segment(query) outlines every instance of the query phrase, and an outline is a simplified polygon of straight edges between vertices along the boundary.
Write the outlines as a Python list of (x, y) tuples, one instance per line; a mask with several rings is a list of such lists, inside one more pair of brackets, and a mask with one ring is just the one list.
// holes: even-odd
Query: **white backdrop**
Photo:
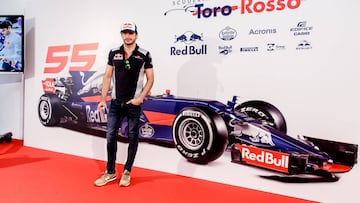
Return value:
[[(69, 64), (58, 74), (44, 74), (46, 56), (49, 46), (71, 45), (93, 43), (99, 44), (96, 54), (96, 61), (91, 70), (103, 71), (106, 61), (106, 56), (109, 49), (120, 44), (119, 26), (122, 21), (129, 20), (135, 21), (139, 28), (139, 45), (151, 51), (155, 67), (155, 84), (151, 94), (161, 94), (168, 88), (176, 95), (205, 98), (210, 98), (225, 102), (234, 95), (240, 95), (244, 100), (253, 99), (261, 99), (272, 103), (282, 111), (286, 118), (290, 135), (304, 134), (327, 139), (356, 143), (360, 143), (360, 130), (357, 126), (360, 112), (360, 96), (358, 92), (360, 71), (356, 64), (357, 50), (360, 46), (357, 9), (360, 5), (358, 1), (352, 0), (341, 2), (333, 0), (323, 0), (283, 1), (301, 5), (294, 10), (285, 5), (285, 10), (253, 13), (241, 13), (241, 0), (203, 0), (129, 1), (109, 0), (101, 2), (95, 1), (69, 1), (28, 0), (25, 7), (27, 51), (27, 63), (25, 78), (25, 97), (24, 140), (26, 145), (56, 151), (98, 159), (105, 160), (105, 139), (58, 128), (48, 128), (41, 125), (37, 117), (37, 104), (42, 91), (41, 80), (47, 77), (68, 75)], [(267, 172), (259, 169), (230, 163), (230, 156), (226, 153), (218, 160), (206, 166), (202, 166), (186, 163), (175, 150), (142, 143), (139, 149), (136, 166), (220, 182), (276, 193), (325, 202), (335, 202), (339, 201), (356, 202), (360, 198), (355, 196), (355, 189), (360, 185), (353, 180), (360, 180), (358, 165), (337, 183), (305, 184), (285, 184), (263, 180), (256, 176)], [(227, 16), (220, 13), (215, 17), (196, 17), (189, 11), (195, 9), (187, 3), (203, 3), (205, 8), (232, 6), (237, 9)], [(187, 46), (206, 47), (206, 54), (192, 55), (171, 55), (171, 47), (182, 50)], [(237, 32), (233, 40), (223, 41), (218, 34), (227, 27)], [(187, 41), (176, 41), (176, 37), (196, 33), (201, 39), (193, 42)], [(301, 22), (308, 31), (305, 35), (294, 35), (291, 29), (296, 28)], [(123, 163), (126, 153), (124, 144), (119, 143), (118, 162)], [(255, 52), (241, 52), (240, 49), (258, 47)], [(225, 55), (219, 52), (228, 47), (229, 54)], [(298, 45), (304, 40), (308, 42), (307, 46)]]

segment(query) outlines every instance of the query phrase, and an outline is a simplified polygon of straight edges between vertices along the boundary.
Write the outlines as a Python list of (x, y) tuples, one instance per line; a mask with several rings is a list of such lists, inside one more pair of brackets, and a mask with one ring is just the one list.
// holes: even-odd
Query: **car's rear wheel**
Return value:
[(174, 121), (173, 128), (173, 138), (175, 146), (182, 156), (186, 158), (188, 161), (203, 164), (216, 160), (224, 152), (226, 145), (228, 132), (224, 121), (221, 116), (208, 109), (197, 107), (186, 107), (178, 113)]

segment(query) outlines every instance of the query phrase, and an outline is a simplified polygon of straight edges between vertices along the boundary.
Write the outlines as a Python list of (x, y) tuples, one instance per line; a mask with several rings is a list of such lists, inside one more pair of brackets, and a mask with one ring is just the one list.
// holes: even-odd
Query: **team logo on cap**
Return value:
[(136, 32), (136, 27), (134, 23), (128, 22), (127, 23), (123, 23), (121, 27), (121, 31), (129, 30), (135, 32)]

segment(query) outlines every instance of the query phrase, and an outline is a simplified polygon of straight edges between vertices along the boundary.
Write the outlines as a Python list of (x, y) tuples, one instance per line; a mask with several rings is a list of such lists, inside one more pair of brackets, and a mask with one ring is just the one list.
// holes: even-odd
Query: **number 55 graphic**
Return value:
[[(87, 71), (91, 69), (95, 62), (96, 54), (81, 54), (81, 52), (85, 52), (94, 51), (98, 49), (98, 43), (91, 43), (87, 44), (74, 44), (72, 51), (70, 45), (55, 46), (49, 46), (46, 59), (46, 64), (47, 64), (44, 68), (44, 73), (58, 73), (62, 71), (66, 67), (68, 63), (70, 53), (71, 51), (70, 61), (69, 62), (71, 66), (69, 67), (69, 71)], [(79, 63), (80, 65), (75, 66)]]

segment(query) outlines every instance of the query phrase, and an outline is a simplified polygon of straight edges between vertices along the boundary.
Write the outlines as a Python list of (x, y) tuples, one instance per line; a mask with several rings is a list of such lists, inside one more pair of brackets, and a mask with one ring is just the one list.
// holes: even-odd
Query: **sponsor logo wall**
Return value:
[[(26, 11), (28, 35), (26, 40), (33, 41), (36, 45), (29, 45), (35, 60), (27, 63), (33, 69), (26, 73), (25, 106), (25, 144), (31, 146), (88, 157), (106, 160), (105, 139), (67, 129), (44, 127), (38, 117), (38, 108), (40, 97), (44, 91), (54, 92), (54, 81), (49, 78), (68, 78), (73, 70), (82, 72), (83, 88), (77, 89), (76, 94), (89, 100), (97, 98), (87, 97), (88, 92), (98, 90), (106, 63), (108, 51), (121, 43), (119, 28), (121, 22), (131, 20), (137, 23), (139, 33), (138, 44), (151, 52), (154, 61), (155, 83), (152, 91), (152, 95), (163, 94), (167, 88), (174, 94), (180, 96), (215, 99), (225, 103), (235, 94), (244, 100), (256, 99), (268, 101), (278, 107), (286, 118), (289, 135), (311, 135), (327, 139), (360, 144), (360, 130), (356, 128), (358, 118), (360, 97), (357, 93), (359, 69), (355, 68), (356, 49), (360, 44), (358, 39), (359, 29), (346, 34), (344, 29), (334, 29), (334, 25), (344, 28), (351, 28), (358, 24), (354, 16), (357, 2), (351, 1), (352, 6), (339, 5), (337, 1), (313, 0), (191, 0), (137, 1), (127, 2), (126, 10), (122, 1), (111, 0), (103, 4), (90, 0), (85, 4), (66, 0), (61, 3), (49, 2), (45, 0), (28, 0)], [(338, 198), (331, 195), (339, 192), (337, 184), (323, 185), (320, 189), (317, 184), (299, 185), (280, 184), (257, 177), (267, 172), (253, 167), (230, 164), (230, 155), (226, 153), (213, 163), (206, 165), (197, 165), (186, 162), (175, 149), (165, 148), (144, 143), (140, 145), (135, 166), (142, 167), (271, 192), (326, 202)], [(244, 156), (251, 162), (255, 156), (265, 164), (274, 163), (274, 167), (283, 168), (288, 159), (282, 154), (270, 156), (265, 152), (259, 154), (251, 148), (243, 148)], [(87, 112), (86, 117), (89, 122), (106, 122), (106, 117), (101, 117), (92, 106), (86, 106)], [(358, 177), (358, 169), (354, 168), (355, 172), (345, 175), (341, 180), (348, 188), (356, 188), (351, 178)], [(125, 143), (119, 143), (118, 162), (122, 164), (126, 156)], [(153, 127), (144, 125), (140, 130), (151, 138), (155, 133)], [(346, 191), (341, 190), (343, 196), (353, 200), (352, 189)], [(323, 197), (325, 190), (328, 196)]]

